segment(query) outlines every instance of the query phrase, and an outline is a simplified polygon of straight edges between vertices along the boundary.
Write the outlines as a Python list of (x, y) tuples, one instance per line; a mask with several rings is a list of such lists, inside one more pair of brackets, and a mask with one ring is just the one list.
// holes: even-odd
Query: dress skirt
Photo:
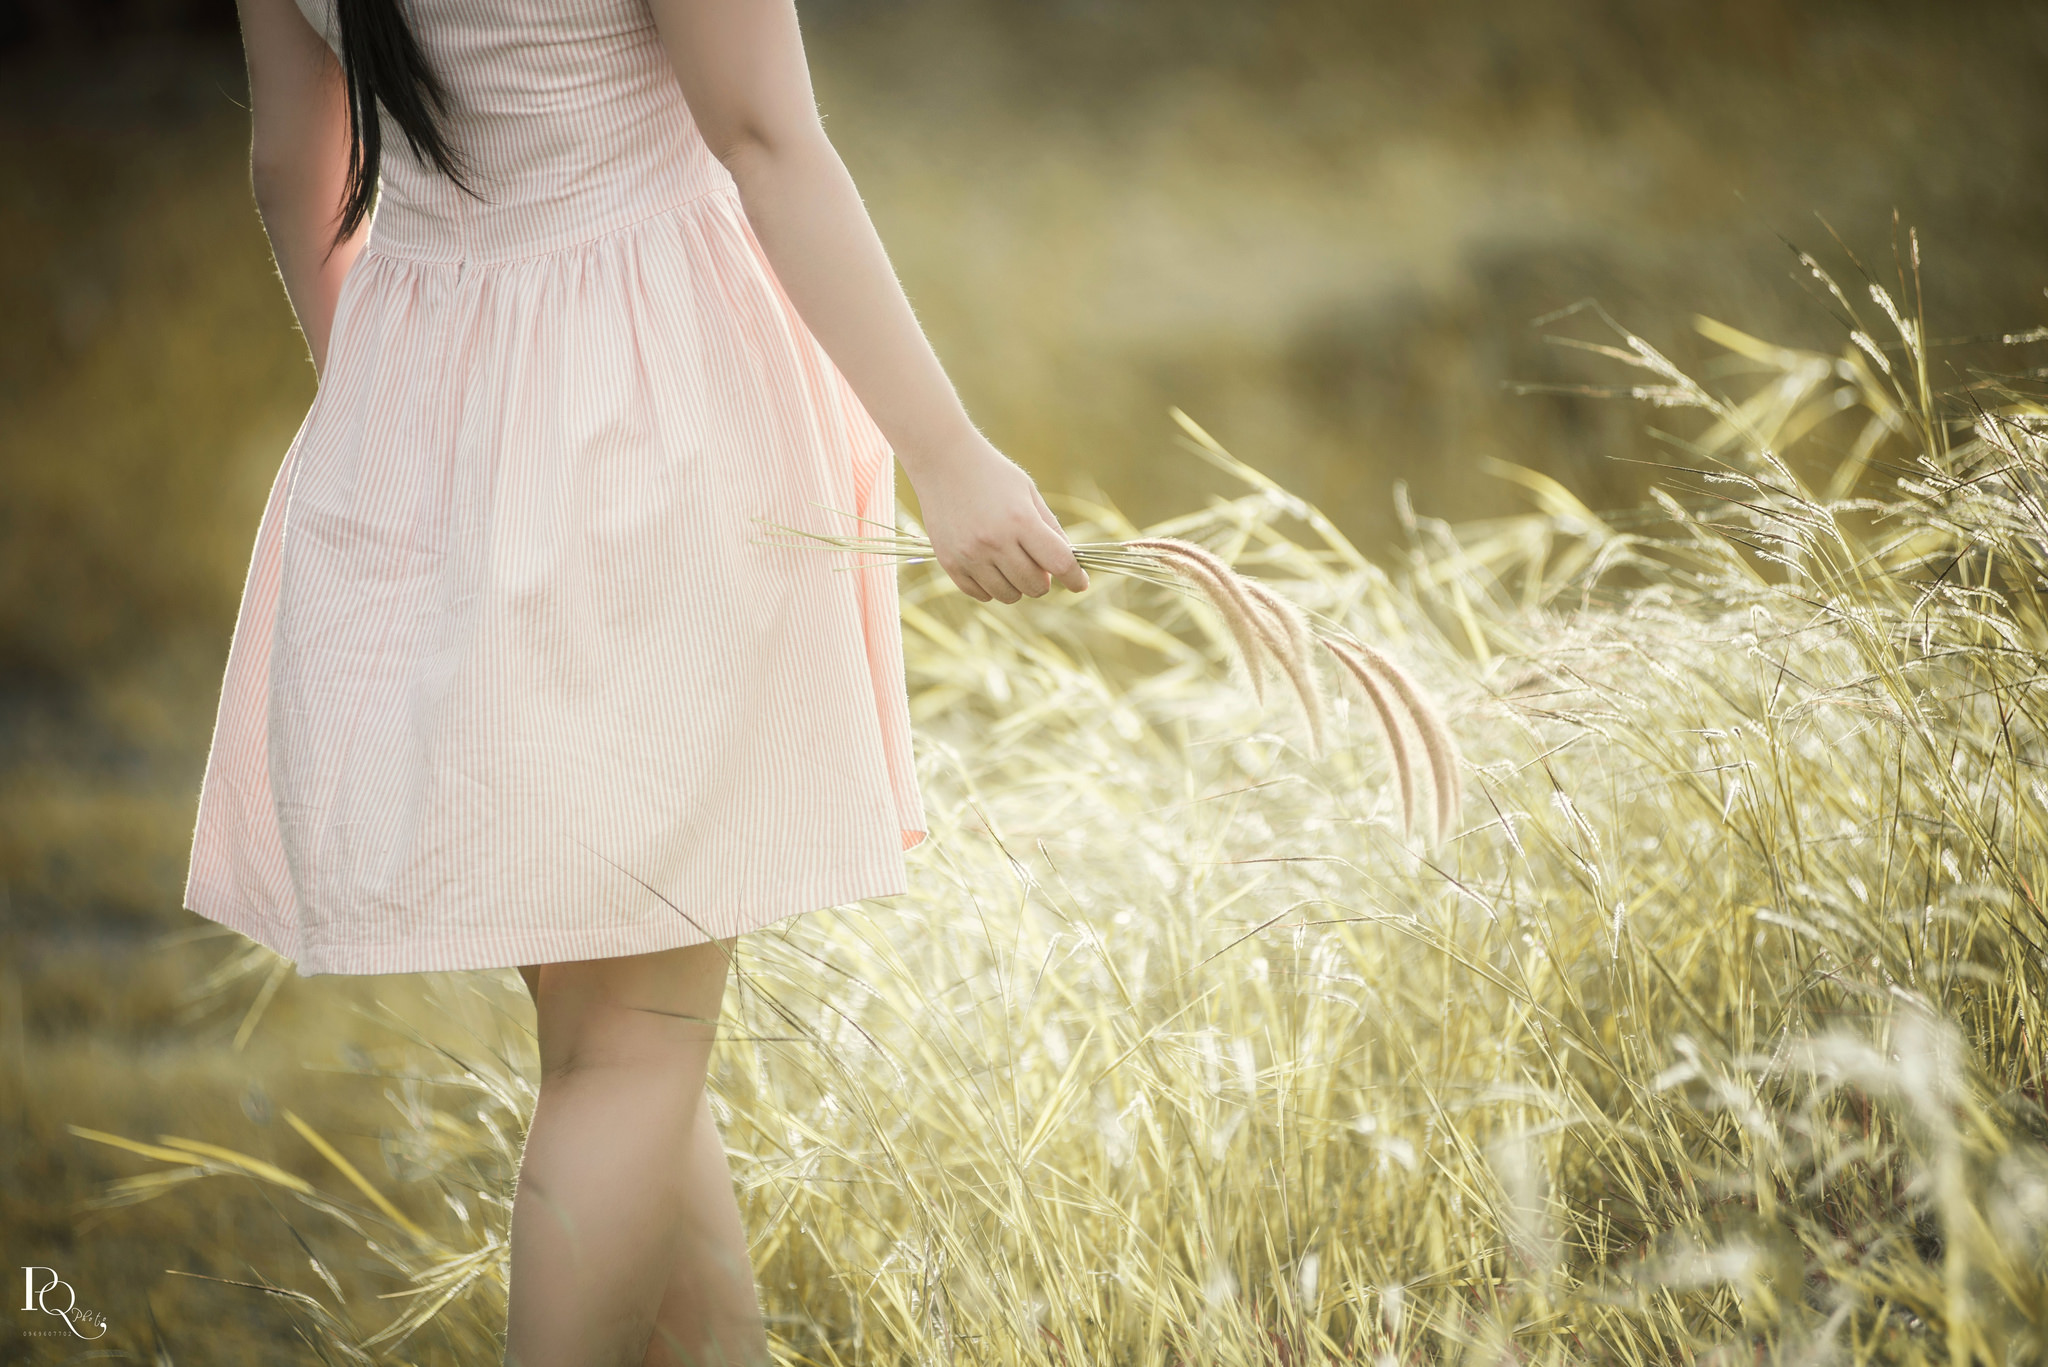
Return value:
[(408, 254), (372, 236), (343, 283), (321, 387), (281, 466), (255, 539), (200, 799), (185, 905), (292, 958), (303, 975), (485, 968), (646, 952), (744, 933), (797, 912), (905, 891), (904, 853), (925, 831), (912, 759), (893, 564), (777, 542), (764, 523), (850, 533), (894, 519), (893, 458), (886, 441), (780, 288), (730, 182), (709, 178), (683, 202), (583, 238), (513, 253)]

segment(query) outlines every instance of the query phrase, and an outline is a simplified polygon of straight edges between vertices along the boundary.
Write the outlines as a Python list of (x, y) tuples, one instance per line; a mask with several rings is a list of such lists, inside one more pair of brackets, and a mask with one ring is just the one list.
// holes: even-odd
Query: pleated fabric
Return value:
[[(451, 132), (476, 199), (413, 158), (387, 123), (384, 186), (365, 246), (344, 282), (318, 393), (281, 466), (256, 536), (202, 788), (184, 905), (293, 959), (302, 975), (480, 968), (645, 952), (740, 934), (795, 913), (905, 890), (904, 853), (925, 831), (912, 760), (893, 566), (777, 543), (762, 523), (846, 532), (894, 518), (893, 452), (779, 286), (725, 171), (697, 134), (642, 0), (415, 0), (408, 7), (426, 55), (451, 89)], [(330, 0), (299, 0), (333, 43)]]

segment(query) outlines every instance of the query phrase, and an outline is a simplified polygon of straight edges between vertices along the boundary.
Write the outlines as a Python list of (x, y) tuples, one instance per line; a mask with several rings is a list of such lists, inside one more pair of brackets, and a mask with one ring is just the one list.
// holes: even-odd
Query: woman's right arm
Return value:
[(339, 61), (291, 0), (237, 0), (248, 74), (252, 120), (251, 181), (255, 199), (283, 283), (318, 372), (324, 369), (328, 339), (340, 286), (361, 245), (364, 228), (336, 246), (332, 238), (339, 219), (349, 148), (346, 96)]

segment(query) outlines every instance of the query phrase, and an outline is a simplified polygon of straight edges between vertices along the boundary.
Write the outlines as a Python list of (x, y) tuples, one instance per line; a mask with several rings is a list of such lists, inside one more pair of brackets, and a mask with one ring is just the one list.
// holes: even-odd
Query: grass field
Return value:
[[(1713, 322), (1730, 376), (1710, 389), (1615, 328), (1607, 346), (1625, 385), (1675, 411), (1669, 490), (1630, 516), (1597, 516), (1542, 476), (1504, 470), (1540, 510), (1487, 524), (1415, 521), (1397, 572), (1378, 570), (1312, 509), (1212, 448), (1207, 463), (1234, 471), (1245, 493), (1148, 531), (1200, 540), (1297, 602), (1379, 642), (1435, 695), (1465, 749), (1467, 799), (1450, 836), (1432, 848), (1403, 835), (1368, 718), (1331, 682), (1333, 746), (1311, 759), (1298, 717), (1258, 706), (1204, 607), (1151, 586), (1106, 577), (1090, 593), (995, 611), (907, 571), (904, 608), (933, 833), (902, 902), (807, 916), (746, 941), (714, 1074), (780, 1347), (792, 1362), (2039, 1362), (2048, 1307), (2048, 1152), (2037, 1022), (2047, 917), (2048, 409), (2015, 341), (2006, 376), (1938, 394), (1897, 282), (1839, 300), (1876, 319), (1835, 354), (1780, 348)], [(368, 1008), (334, 1084), (316, 1086), (286, 1065), (285, 1042), (327, 1038), (343, 994), (300, 991), (289, 1016), (269, 994), (288, 967), (257, 947), (224, 952), (215, 979), (186, 994), (271, 1050), (241, 1105), (198, 1106), (141, 1130), (64, 1125), (128, 1174), (83, 1196), (96, 1208), (69, 1254), (97, 1273), (177, 1227), (194, 1246), (246, 1266), (203, 1297), (237, 1305), (246, 1332), (297, 1325), (310, 1361), (489, 1362), (502, 1308), (504, 1221), (534, 1071), (527, 1013), (514, 975), (423, 975), (352, 995)], [(31, 1140), (55, 1141), (61, 1122), (120, 1112), (112, 1068), (92, 1058), (32, 1058)], [(1126, 539), (1140, 530), (1094, 508), (1076, 533)], [(242, 1360), (194, 1343), (176, 1361)]]

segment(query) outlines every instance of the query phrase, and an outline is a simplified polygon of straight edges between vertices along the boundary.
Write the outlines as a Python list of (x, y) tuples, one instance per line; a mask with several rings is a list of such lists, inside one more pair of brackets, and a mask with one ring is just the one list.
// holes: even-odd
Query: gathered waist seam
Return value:
[(606, 224), (585, 236), (515, 255), (480, 257), (465, 251), (454, 257), (429, 256), (392, 248), (377, 242), (374, 222), (362, 248), (363, 253), (414, 264), (485, 268), (513, 265), (573, 251), (694, 206), (715, 195), (737, 195), (736, 186), (726, 183), (713, 185), (686, 197), (627, 220)]

